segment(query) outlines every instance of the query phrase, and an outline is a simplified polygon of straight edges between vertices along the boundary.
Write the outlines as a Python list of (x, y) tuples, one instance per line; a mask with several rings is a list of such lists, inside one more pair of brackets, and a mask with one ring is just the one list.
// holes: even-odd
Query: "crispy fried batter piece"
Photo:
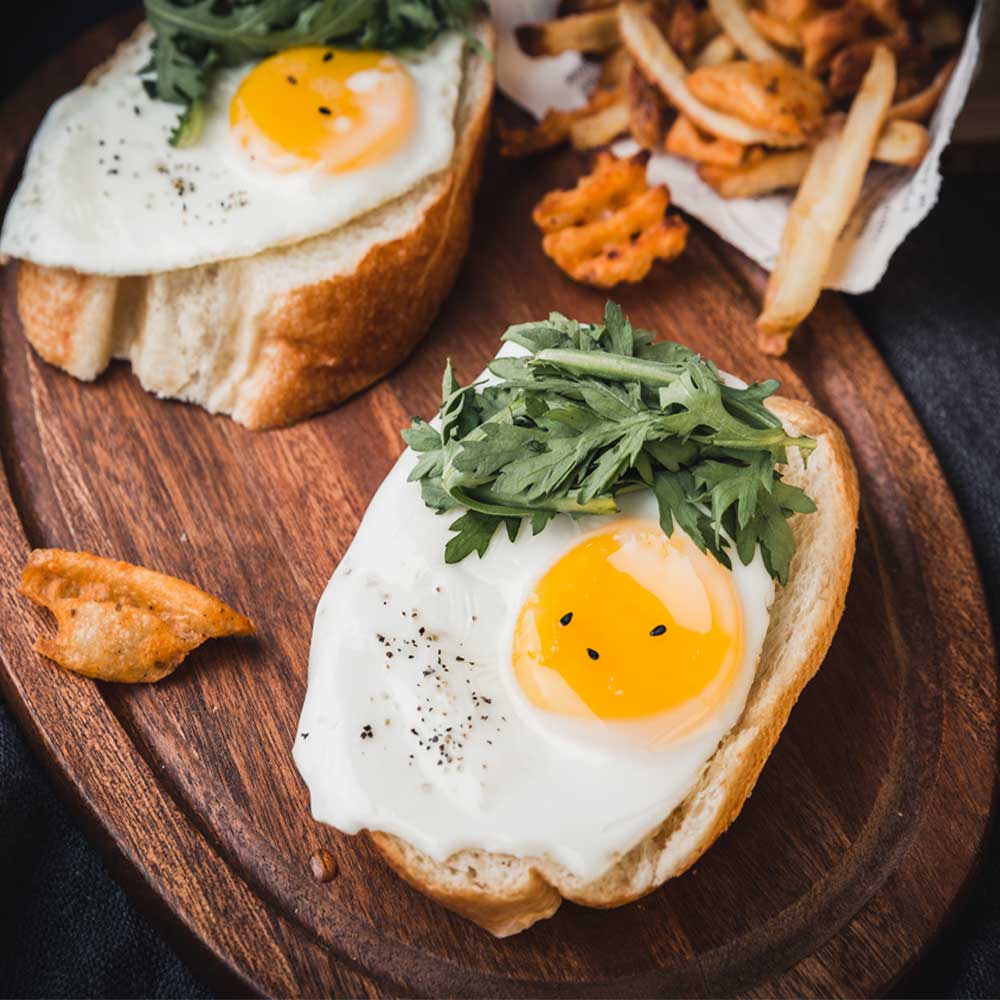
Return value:
[(736, 61), (713, 66), (702, 66), (687, 76), (687, 87), (694, 96), (712, 108), (764, 129), (793, 137), (805, 137), (815, 132), (821, 125), (824, 111), (829, 103), (829, 97), (822, 83), (808, 73), (783, 61)]
[(526, 157), (558, 147), (568, 141), (574, 124), (599, 112), (619, 102), (622, 93), (619, 88), (605, 89), (594, 90), (590, 96), (587, 104), (579, 108), (564, 110), (549, 110), (540, 121), (528, 128), (511, 128), (498, 121), (497, 126), (501, 142), (500, 153), (506, 157), (517, 158)]
[(543, 250), (566, 273), (575, 280), (601, 288), (609, 288), (621, 282), (638, 282), (647, 274), (656, 259), (673, 259), (682, 252), (686, 242), (687, 226), (678, 216), (665, 216), (670, 196), (665, 186), (651, 188), (647, 185), (643, 157), (619, 160), (604, 152), (597, 159), (594, 171), (581, 179), (573, 190), (549, 192), (536, 207), (532, 217), (544, 234)]
[(59, 628), (54, 638), (39, 636), (34, 649), (69, 670), (100, 680), (134, 683), (158, 681), (172, 673), (188, 653), (212, 637), (255, 634), (255, 624), (223, 603), (189, 583), (138, 566), (85, 553), (53, 549), (33, 550), (22, 575), (20, 594), (54, 614)]

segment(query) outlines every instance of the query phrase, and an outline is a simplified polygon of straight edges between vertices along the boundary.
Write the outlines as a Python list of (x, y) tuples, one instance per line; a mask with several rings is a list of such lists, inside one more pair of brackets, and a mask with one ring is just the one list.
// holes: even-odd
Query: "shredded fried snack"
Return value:
[(836, 241), (856, 204), (870, 159), (886, 120), (895, 86), (895, 58), (887, 47), (878, 47), (841, 131), (831, 131), (815, 148), (805, 176), (789, 212), (776, 265), (769, 279), (762, 314), (758, 317), (759, 347), (766, 353), (783, 354), (793, 329), (809, 314), (818, 299)]
[(618, 42), (618, 34), (616, 13), (614, 7), (584, 12), (549, 21), (517, 26), (515, 33), (519, 46), (525, 54), (535, 57), (561, 54), (566, 51), (575, 51), (589, 53), (603, 53), (613, 48)]
[(829, 97), (822, 83), (806, 72), (783, 61), (760, 62), (752, 61), (738, 61), (697, 69), (687, 77), (687, 87), (696, 98), (715, 110), (738, 118), (756, 127), (800, 139), (816, 131), (822, 123), (823, 113), (829, 103)]
[(52, 549), (32, 551), (22, 575), (20, 594), (54, 614), (59, 628), (54, 638), (38, 637), (34, 649), (67, 669), (95, 679), (128, 683), (155, 682), (171, 674), (187, 655), (207, 639), (232, 635), (254, 635), (254, 623), (190, 583), (140, 567), (86, 553)]
[(656, 259), (670, 260), (682, 252), (686, 242), (687, 226), (678, 216), (665, 216), (670, 196), (665, 186), (648, 188), (642, 157), (619, 161), (606, 152), (598, 156), (593, 174), (581, 178), (573, 190), (549, 192), (536, 207), (532, 217), (544, 234), (543, 249), (566, 274), (580, 282), (606, 289), (624, 281), (632, 283), (642, 280)]
[(890, 111), (890, 118), (917, 121), (924, 121), (930, 117), (937, 105), (949, 81), (957, 63), (957, 56), (943, 65), (927, 88), (900, 102), (893, 105)]
[(689, 90), (686, 81), (688, 74), (686, 67), (663, 37), (652, 17), (641, 5), (627, 0), (618, 7), (619, 28), (624, 45), (647, 79), (654, 83), (678, 111), (688, 116), (705, 132), (746, 145), (763, 144), (785, 147), (801, 145), (802, 139), (782, 133), (755, 127), (740, 119), (708, 107)]
[(703, 164), (710, 164), (726, 167), (735, 167), (741, 165), (747, 148), (728, 139), (718, 139), (701, 132), (687, 117), (680, 115), (676, 119), (667, 136), (665, 147), (667, 152)]
[(497, 126), (501, 142), (500, 152), (503, 156), (516, 158), (529, 156), (558, 147), (569, 140), (573, 124), (581, 119), (588, 117), (617, 103), (620, 99), (620, 91), (616, 89), (598, 89), (591, 94), (588, 104), (580, 108), (568, 110), (549, 110), (539, 122), (528, 128), (511, 128), (498, 121)]
[(749, 59), (768, 61), (782, 60), (782, 56), (754, 26), (748, 16), (747, 8), (741, 0), (709, 0), (709, 6), (725, 32)]
[(665, 104), (658, 90), (648, 82), (636, 65), (632, 65), (626, 78), (625, 89), (629, 111), (629, 129), (636, 142), (645, 149), (656, 149), (662, 146), (664, 139), (664, 121), (666, 113)]

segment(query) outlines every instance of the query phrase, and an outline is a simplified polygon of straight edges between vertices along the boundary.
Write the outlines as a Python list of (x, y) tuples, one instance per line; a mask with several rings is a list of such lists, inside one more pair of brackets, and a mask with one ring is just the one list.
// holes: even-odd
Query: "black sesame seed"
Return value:
[(297, 81), (296, 77), (292, 75), (287, 75), (287, 81), (292, 85), (296, 85), (298, 81)]
[(332, 114), (331, 109), (325, 106), (319, 106), (318, 110), (321, 115), (328, 116)]
[(587, 647), (587, 653), (591, 660), (595, 660), (595, 661), (599, 659), (599, 653), (592, 648)]
[(329, 62), (333, 57), (333, 52), (329, 51), (324, 54), (322, 61), (325, 62)]
[(665, 625), (660, 624), (655, 627), (650, 631), (649, 635), (654, 637), (659, 636), (664, 634), (667, 630)]
[(568, 612), (560, 618), (560, 624), (563, 626), (568, 626), (572, 620), (573, 616), (573, 612)]

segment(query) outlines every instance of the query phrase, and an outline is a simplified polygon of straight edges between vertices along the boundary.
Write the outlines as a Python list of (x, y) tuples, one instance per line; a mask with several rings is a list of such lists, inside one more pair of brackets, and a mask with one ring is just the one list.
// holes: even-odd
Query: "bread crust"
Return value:
[[(144, 385), (161, 395), (179, 396), (224, 413), (254, 430), (288, 425), (337, 404), (388, 373), (410, 353), (427, 330), (454, 281), (470, 237), (474, 197), (480, 177), (487, 136), (492, 93), (493, 65), (476, 55), (472, 82), (467, 65), (465, 85), (476, 90), (465, 108), (452, 165), (413, 225), (399, 237), (374, 241), (351, 271), (332, 274), (277, 295), (251, 321), (253, 343), (246, 369), (221, 401), (216, 393), (178, 383), (177, 391), (144, 377), (133, 357), (133, 366)], [(128, 356), (131, 342), (155, 337), (143, 303), (166, 287), (161, 276), (107, 277), (20, 261), (18, 277), (18, 309), (25, 335), (43, 359), (86, 381), (97, 377), (114, 356)], [(232, 267), (237, 285), (254, 274), (236, 270), (245, 262), (222, 262), (167, 275), (191, 286), (210, 281), (217, 270)], [(480, 41), (492, 49), (492, 29), (485, 23), (476, 30)], [(234, 327), (249, 320), (234, 309), (230, 314)]]
[[(693, 792), (662, 823), (597, 881), (584, 884), (546, 858), (519, 859), (466, 850), (439, 864), (395, 836), (378, 831), (368, 834), (386, 861), (412, 886), (501, 938), (518, 932), (555, 913), (563, 898), (591, 907), (612, 908), (634, 901), (690, 868), (738, 816), (804, 687), (822, 664), (842, 615), (854, 557), (859, 498), (857, 474), (845, 438), (835, 422), (806, 403), (774, 398), (768, 404), (791, 432), (813, 436), (820, 442), (806, 469), (794, 456), (785, 478), (804, 487), (817, 503), (819, 512), (791, 521), (798, 544), (787, 587), (778, 589), (755, 680), (741, 718), (711, 758)], [(509, 866), (502, 879), (485, 877), (482, 870), (499, 862)]]

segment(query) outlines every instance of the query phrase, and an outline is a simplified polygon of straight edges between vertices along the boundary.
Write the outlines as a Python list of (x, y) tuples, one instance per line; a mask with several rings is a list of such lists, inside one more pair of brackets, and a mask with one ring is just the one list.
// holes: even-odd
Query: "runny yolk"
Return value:
[(356, 170), (376, 163), (398, 151), (414, 127), (416, 103), (413, 80), (403, 65), (390, 54), (370, 51), (349, 51), (320, 46), (288, 49), (260, 62), (243, 80), (230, 104), (230, 127), (247, 152), (278, 171), (318, 168), (338, 173)]
[(522, 691), (536, 707), (559, 714), (626, 720), (668, 713), (678, 716), (678, 724), (671, 727), (675, 735), (686, 731), (719, 704), (735, 680), (743, 651), (742, 609), (730, 573), (709, 554), (703, 554), (679, 528), (668, 538), (657, 523), (630, 519), (590, 536), (568, 551), (544, 574), (520, 611), (513, 643), (513, 671)]

